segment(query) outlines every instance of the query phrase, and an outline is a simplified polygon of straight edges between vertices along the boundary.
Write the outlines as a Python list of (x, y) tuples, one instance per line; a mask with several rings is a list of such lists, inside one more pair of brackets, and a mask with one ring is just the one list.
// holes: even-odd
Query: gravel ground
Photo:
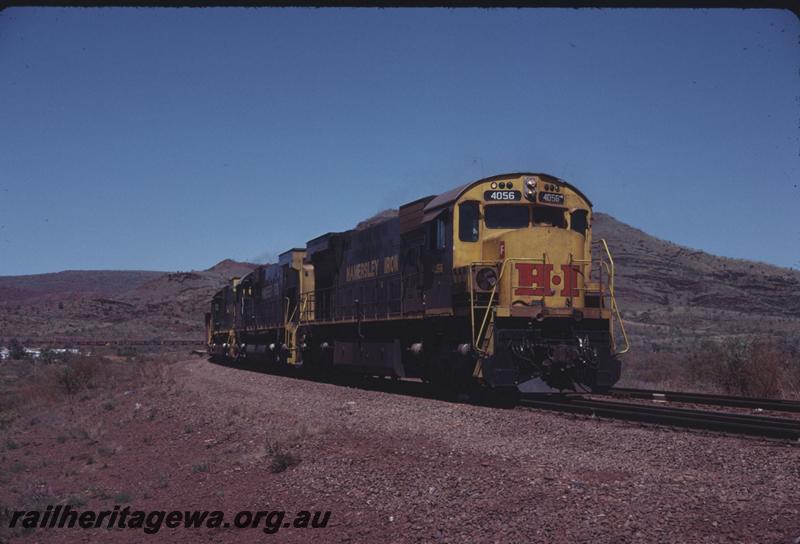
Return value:
[[(46, 530), (10, 536), (20, 541), (53, 542), (123, 541), (218, 542), (538, 542), (575, 543), (706, 542), (793, 543), (800, 535), (800, 448), (782, 442), (733, 437), (519, 409), (499, 409), (326, 384), (224, 367), (197, 358), (169, 365), (169, 379), (162, 384), (115, 392), (112, 398), (87, 399), (62, 411), (50, 408), (33, 415), (37, 422), (18, 420), (3, 432), (18, 445), (2, 452), (2, 504), (11, 510), (47, 497), (79, 497), (85, 508), (105, 509), (123, 501), (134, 509), (219, 509), (231, 516), (239, 510), (331, 510), (330, 522), (325, 529), (283, 529), (270, 536), (258, 529), (163, 529), (155, 536), (132, 530)], [(300, 463), (276, 474), (272, 468), (276, 449), (291, 453)]]

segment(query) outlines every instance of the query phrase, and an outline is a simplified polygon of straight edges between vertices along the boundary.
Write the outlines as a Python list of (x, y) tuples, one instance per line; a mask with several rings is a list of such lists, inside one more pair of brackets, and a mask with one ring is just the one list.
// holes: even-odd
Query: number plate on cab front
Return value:
[(484, 196), (484, 200), (489, 201), (517, 201), (521, 200), (521, 192), (513, 190), (491, 190), (489, 191), (485, 191)]
[(539, 201), (544, 203), (553, 204), (564, 205), (564, 194), (545, 192), (539, 192)]

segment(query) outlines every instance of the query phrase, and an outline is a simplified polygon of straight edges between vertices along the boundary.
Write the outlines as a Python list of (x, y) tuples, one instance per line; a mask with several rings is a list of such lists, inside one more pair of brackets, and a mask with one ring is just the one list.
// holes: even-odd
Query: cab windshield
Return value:
[(511, 204), (502, 204), (498, 205), (484, 206), (484, 216), (486, 227), (495, 229), (506, 228), (526, 228), (529, 224), (529, 210), (528, 206)]
[(564, 210), (560, 208), (541, 206), (534, 206), (532, 209), (533, 226), (546, 226), (562, 228), (567, 228), (566, 220)]
[(484, 219), (486, 227), (492, 229), (514, 229), (527, 228), (532, 222), (534, 227), (538, 226), (564, 228), (568, 227), (564, 209), (550, 206), (534, 206), (514, 204), (499, 204), (484, 206)]

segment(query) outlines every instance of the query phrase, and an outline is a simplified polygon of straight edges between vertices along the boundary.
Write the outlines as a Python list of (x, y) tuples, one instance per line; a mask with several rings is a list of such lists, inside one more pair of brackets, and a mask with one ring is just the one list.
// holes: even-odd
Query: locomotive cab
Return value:
[(428, 216), (441, 207), (451, 210), (453, 217), (452, 261), (453, 277), (452, 302), (454, 315), (468, 315), (471, 333), (469, 349), (476, 360), (472, 375), (493, 386), (513, 386), (531, 379), (538, 380), (538, 389), (608, 388), (618, 380), (620, 367), (614, 335), (613, 285), (609, 276), (613, 265), (610, 254), (599, 253), (593, 258), (591, 232), (591, 202), (577, 189), (560, 179), (542, 174), (496, 176), (470, 184), (435, 199), (425, 208)]

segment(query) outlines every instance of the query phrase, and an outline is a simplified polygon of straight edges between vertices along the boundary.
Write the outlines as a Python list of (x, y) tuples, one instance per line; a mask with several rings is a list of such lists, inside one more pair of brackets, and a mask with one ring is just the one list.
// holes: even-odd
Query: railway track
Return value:
[(519, 404), (525, 407), (647, 423), (720, 432), (732, 434), (756, 436), (781, 439), (800, 440), (800, 421), (762, 416), (745, 415), (659, 406), (651, 406), (605, 400), (589, 399), (580, 396), (538, 395), (521, 395)]
[(784, 400), (707, 394), (624, 388), (614, 388), (609, 391), (609, 395), (621, 398), (630, 398), (677, 402), (697, 404), (724, 406), (800, 413), (800, 402)]

